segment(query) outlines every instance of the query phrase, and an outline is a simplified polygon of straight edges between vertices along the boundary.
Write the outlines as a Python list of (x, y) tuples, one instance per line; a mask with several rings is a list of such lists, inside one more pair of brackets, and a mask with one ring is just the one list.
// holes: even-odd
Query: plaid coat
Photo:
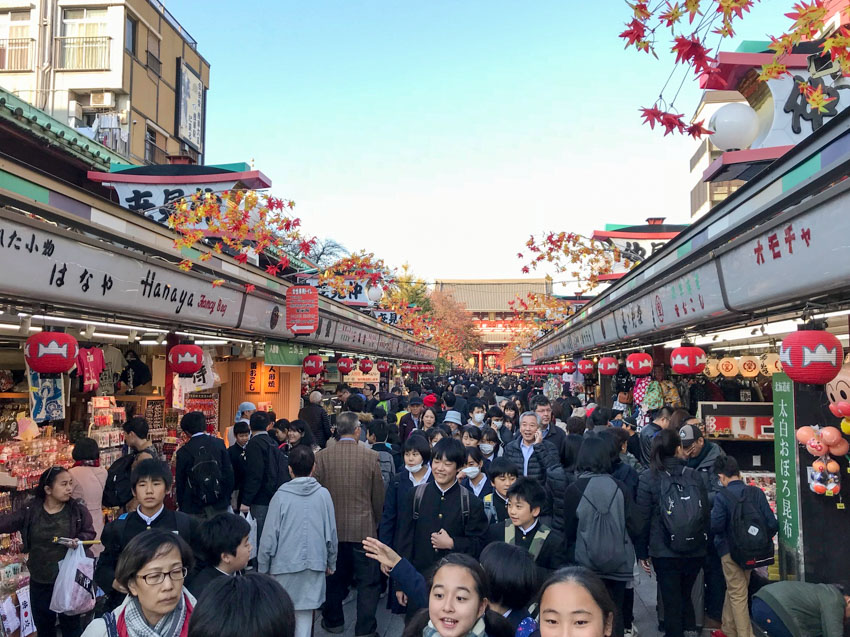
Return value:
[(338, 537), (339, 542), (360, 542), (367, 537), (377, 537), (377, 527), (382, 515), (385, 491), (377, 453), (354, 441), (343, 440), (316, 453), (314, 476), (318, 482), (330, 492), (334, 507)]

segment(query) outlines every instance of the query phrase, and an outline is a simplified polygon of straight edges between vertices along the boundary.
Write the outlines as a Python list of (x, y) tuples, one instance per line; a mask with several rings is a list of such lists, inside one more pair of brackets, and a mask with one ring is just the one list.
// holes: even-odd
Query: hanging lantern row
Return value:
[(652, 373), (653, 365), (653, 359), (649, 354), (641, 352), (637, 352), (628, 355), (626, 359), (626, 369), (634, 376), (646, 376)]
[(200, 370), (203, 364), (203, 351), (201, 347), (193, 344), (179, 344), (170, 349), (168, 355), (168, 361), (171, 367), (172, 371), (183, 377), (191, 377)]
[(695, 375), (701, 373), (705, 368), (707, 361), (707, 357), (705, 351), (701, 348), (695, 346), (685, 345), (673, 350), (671, 354), (671, 369), (675, 374), (684, 375)]
[[(368, 358), (361, 359), (358, 363), (349, 357), (341, 357), (336, 360), (337, 370), (343, 375), (349, 374), (356, 368), (365, 374), (370, 373), (374, 367), (381, 374), (389, 373), (392, 367), (390, 361), (382, 360), (375, 362)], [(310, 376), (317, 376), (324, 371), (324, 362), (319, 354), (311, 354), (303, 359), (302, 366), (304, 372)], [(401, 368), (402, 373), (434, 372), (436, 368), (433, 364), (420, 364), (402, 363)]]

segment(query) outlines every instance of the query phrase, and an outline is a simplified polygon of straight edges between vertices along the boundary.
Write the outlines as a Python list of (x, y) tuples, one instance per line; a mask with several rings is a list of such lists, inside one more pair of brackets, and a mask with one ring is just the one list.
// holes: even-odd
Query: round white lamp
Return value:
[(709, 128), (714, 132), (709, 139), (717, 148), (724, 151), (745, 149), (749, 147), (759, 134), (759, 120), (756, 111), (746, 103), (730, 103), (719, 109), (710, 119)]
[(371, 301), (375, 303), (379, 302), (383, 296), (383, 290), (378, 286), (369, 286), (366, 292), (367, 298)]

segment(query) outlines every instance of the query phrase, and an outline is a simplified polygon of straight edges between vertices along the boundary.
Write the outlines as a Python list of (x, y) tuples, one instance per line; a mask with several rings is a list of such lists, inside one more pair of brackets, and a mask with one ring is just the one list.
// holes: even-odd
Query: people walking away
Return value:
[(289, 457), (289, 471), (292, 479), (280, 487), (272, 499), (258, 551), (258, 571), (272, 575), (290, 594), (295, 609), (296, 637), (309, 637), (312, 633), (314, 612), (326, 602), (326, 577), (334, 574), (337, 562), (338, 541), (333, 502), (330, 493), (312, 476), (314, 468), (314, 454), (307, 446), (300, 446), (293, 449)]
[(635, 469), (629, 464), (623, 462), (622, 455), (626, 441), (623, 437), (626, 434), (619, 428), (609, 427), (598, 434), (598, 438), (604, 440), (608, 445), (610, 456), (610, 473), (613, 478), (618, 481), (624, 486), (626, 496), (632, 504), (635, 500), (639, 480), (639, 475)]
[(261, 537), (269, 503), (280, 485), (289, 480), (288, 467), (286, 457), (272, 438), (267, 434), (268, 418), (266, 412), (257, 412), (251, 415), (250, 425), (252, 433), (251, 438), (246, 446), (246, 471), (240, 509), (241, 513), (250, 513), (257, 524), (257, 538)]
[(136, 456), (133, 462), (139, 462), (147, 456), (153, 459), (161, 459), (158, 451), (149, 438), (149, 425), (146, 419), (140, 416), (135, 416), (123, 424), (122, 428), (124, 432), (124, 441), (131, 453)]
[(209, 518), (219, 512), (225, 511), (229, 505), (234, 485), (233, 471), (229, 456), (223, 441), (205, 433), (206, 427), (206, 418), (202, 412), (196, 411), (185, 414), (181, 420), (181, 428), (191, 439), (176, 451), (176, 500), (181, 511), (204, 518)]
[(649, 466), (653, 439), (661, 430), (669, 428), (672, 411), (669, 407), (663, 407), (651, 413), (651, 422), (644, 426), (639, 433), (640, 451), (640, 455), (639, 459), (644, 466)]
[(320, 391), (314, 391), (309, 394), (308, 400), (308, 404), (299, 410), (297, 418), (307, 423), (313, 435), (313, 440), (322, 448), (326, 448), (328, 439), (332, 438), (330, 418), (328, 414), (322, 405), (323, 395)]
[(791, 581), (781, 581), (766, 585), (756, 592), (752, 601), (752, 620), (768, 637), (842, 637), (850, 619), (850, 598), (840, 586), (832, 584)]
[(251, 435), (249, 423), (241, 422), (234, 423), (235, 444), (227, 448), (234, 474), (234, 488), (231, 499), (231, 506), (234, 510), (238, 511), (241, 504), (241, 497), (244, 486), (245, 476), (247, 464), (247, 458), (246, 447)]
[(408, 406), (408, 413), (402, 417), (399, 423), (399, 435), (403, 443), (414, 429), (421, 429), (421, 415), (424, 408), (422, 398), (415, 397), (410, 399)]
[(120, 604), (128, 591), (117, 584), (115, 574), (118, 561), (125, 548), (134, 537), (147, 530), (160, 530), (177, 534), (191, 546), (197, 545), (200, 523), (198, 519), (180, 511), (172, 511), (164, 507), (164, 500), (172, 485), (172, 475), (169, 466), (161, 461), (148, 459), (141, 462), (134, 468), (132, 476), (132, 492), (139, 505), (136, 510), (124, 514), (104, 527), (102, 538), (104, 550), (97, 562), (94, 580), (107, 595), (101, 606), (104, 610), (112, 610)]
[(664, 428), (652, 441), (650, 469), (641, 473), (636, 501), (637, 531), (635, 550), (643, 568), (648, 572), (654, 567), (658, 581), (658, 586), (664, 609), (664, 625), (666, 637), (684, 637), (685, 631), (696, 632), (695, 612), (690, 595), (706, 554), (710, 512), (705, 484), (697, 472), (685, 466), (684, 453), (678, 432)]
[(598, 437), (586, 437), (580, 449), (576, 465), (577, 480), (567, 488), (564, 497), (565, 531), (568, 561), (589, 569), (601, 578), (617, 609), (613, 627), (613, 636), (620, 637), (625, 633), (625, 593), (628, 583), (632, 581), (635, 562), (635, 551), (632, 538), (635, 534), (632, 499), (625, 484), (611, 475), (613, 442), (609, 437)]
[(485, 547), (480, 556), (481, 565), (487, 575), (490, 587), (489, 606), (492, 610), (502, 615), (507, 619), (515, 633), (521, 624), (525, 626), (532, 624), (536, 610), (532, 608), (540, 585), (540, 572), (529, 552), (518, 546), (500, 542), (495, 542)]
[(207, 566), (187, 579), (187, 587), (196, 598), (200, 598), (207, 587), (218, 578), (241, 575), (248, 564), (253, 547), (250, 542), (251, 526), (244, 517), (231, 513), (221, 513), (203, 522), (198, 529), (195, 552), (199, 553)]
[[(91, 516), (95, 533), (95, 539), (100, 539), (104, 526), (104, 517), (102, 507), (102, 496), (107, 477), (107, 470), (100, 466), (100, 451), (96, 441), (87, 437), (79, 439), (75, 444), (72, 453), (74, 464), (69, 471), (73, 478), (73, 487), (71, 498), (84, 502)], [(103, 549), (102, 544), (96, 544), (91, 546), (91, 552), (94, 557), (98, 557)]]
[(403, 460), (401, 451), (396, 445), (391, 445), (388, 441), (389, 428), (385, 420), (381, 419), (376, 419), (368, 424), (367, 440), (372, 450), (378, 453), (383, 477), (387, 486), (395, 474), (400, 470), (403, 465)]
[[(250, 418), (252, 414), (256, 412), (257, 409), (255, 404), (247, 401), (246, 402), (240, 403), (238, 407), (234, 422), (243, 422), (250, 423)], [(233, 431), (233, 427), (231, 425), (226, 432), (227, 445), (229, 446), (235, 444), (235, 435)]]
[[(59, 570), (59, 562), (64, 559), (69, 546), (76, 547), (79, 540), (94, 540), (95, 534), (91, 516), (85, 504), (72, 498), (73, 478), (69, 471), (59, 465), (46, 470), (40, 475), (34, 498), (30, 499), (24, 506), (12, 512), (0, 516), (0, 533), (11, 534), (20, 531), (22, 543), (22, 552), (28, 554), (27, 563), (30, 580), (30, 600), (33, 620), (39, 637), (56, 637), (57, 613), (50, 610), (50, 604)], [(62, 637), (79, 637), (82, 632), (80, 616), (63, 614), (58, 615)], [(72, 539), (70, 544), (55, 542), (56, 537)]]
[(501, 524), (510, 518), (507, 511), (508, 499), (507, 493), (510, 487), (517, 479), (519, 472), (518, 468), (506, 458), (500, 457), (492, 462), (487, 470), (487, 476), (493, 489), (491, 493), (484, 496), (483, 501), (485, 512), (489, 524)]
[(544, 584), (541, 590), (539, 611), (540, 623), (539, 637), (562, 637), (573, 634), (574, 628), (580, 628), (582, 637), (611, 637), (616, 608), (601, 580), (589, 570), (581, 567), (569, 567), (556, 572)]
[(772, 564), (774, 560), (774, 549), (773, 536), (778, 532), (778, 524), (763, 491), (757, 487), (747, 485), (742, 481), (737, 461), (731, 456), (717, 457), (715, 468), (723, 489), (716, 495), (711, 512), (711, 529), (726, 581), (726, 591), (722, 614), (721, 630), (725, 637), (753, 637), (750, 620), (748, 591), (752, 569)]
[(257, 573), (249, 573), (243, 577), (221, 578), (211, 584), (207, 591), (199, 601), (192, 615), (187, 637), (295, 637), (296, 623), (292, 602), (288, 593), (271, 577)]
[(182, 637), (186, 635), (196, 601), (195, 597), (184, 587), (185, 578), (194, 567), (194, 557), (188, 544), (177, 534), (159, 530), (153, 530), (136, 536), (127, 545), (118, 562), (115, 574), (118, 585), (129, 593), (117, 609), (90, 623), (82, 637)]
[(341, 412), (336, 419), (339, 441), (316, 455), (314, 477), (330, 493), (334, 508), (338, 538), (337, 570), (327, 578), (327, 588), (322, 623), (323, 629), (333, 633), (342, 633), (344, 628), (343, 602), (352, 583), (357, 582), (357, 616), (354, 633), (358, 637), (373, 634), (377, 628), (375, 615), (379, 598), (379, 571), (377, 565), (365, 556), (361, 544), (366, 537), (375, 537), (384, 502), (385, 490), (377, 453), (358, 443), (361, 435), (361, 426), (357, 413)]

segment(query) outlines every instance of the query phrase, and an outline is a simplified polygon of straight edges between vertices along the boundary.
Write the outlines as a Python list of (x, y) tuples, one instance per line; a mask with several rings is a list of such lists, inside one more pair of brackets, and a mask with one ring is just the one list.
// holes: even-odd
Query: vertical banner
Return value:
[[(777, 373), (772, 376), (775, 439), (774, 443), (776, 475), (776, 511), (779, 528), (778, 538), (780, 546), (780, 555), (787, 553), (791, 556), (797, 554), (799, 547), (799, 519), (797, 458), (797, 448), (794, 413), (794, 384), (785, 373)], [(783, 570), (788, 569), (783, 560), (779, 561)]]
[(261, 384), (260, 363), (257, 361), (250, 361), (246, 376), (246, 393), (260, 393)]
[(279, 393), (280, 377), (278, 370), (273, 366), (264, 367), (266, 371), (265, 388), (265, 393)]
[(30, 601), (30, 587), (28, 585), (16, 590), (20, 608), (20, 624), (21, 622), (20, 633), (21, 637), (26, 637), (35, 632), (35, 628)]

